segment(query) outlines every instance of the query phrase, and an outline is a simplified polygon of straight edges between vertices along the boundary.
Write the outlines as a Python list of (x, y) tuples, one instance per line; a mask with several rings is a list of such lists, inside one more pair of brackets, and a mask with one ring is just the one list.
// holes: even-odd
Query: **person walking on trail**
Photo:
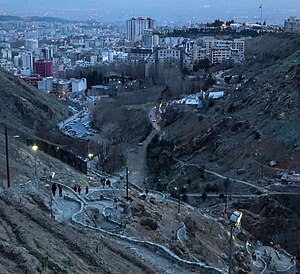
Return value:
[(105, 187), (105, 183), (106, 179), (105, 178), (101, 178), (102, 187), (104, 188)]
[(73, 189), (76, 193), (77, 191), (77, 185), (74, 185)]
[(89, 190), (88, 184), (86, 187), (86, 196), (88, 194)]
[(109, 179), (106, 181), (106, 185), (108, 186), (109, 189), (111, 186), (111, 181)]
[(56, 183), (53, 183), (51, 188), (53, 196), (55, 196), (56, 190), (57, 188)]
[(58, 185), (59, 191), (59, 196), (62, 197), (62, 186), (60, 185)]
[(147, 187), (146, 187), (145, 191), (146, 195), (147, 195), (149, 191)]
[(81, 189), (81, 187), (79, 185), (77, 189), (78, 191), (79, 196), (80, 195)]

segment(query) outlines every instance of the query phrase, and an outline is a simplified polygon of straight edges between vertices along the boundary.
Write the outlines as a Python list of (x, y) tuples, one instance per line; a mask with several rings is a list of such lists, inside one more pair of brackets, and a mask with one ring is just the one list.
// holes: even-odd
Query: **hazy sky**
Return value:
[(268, 23), (281, 24), (290, 16), (296, 16), (300, 19), (300, 0), (201, 0), (133, 0), (0, 0), (0, 13), (10, 15), (29, 16), (33, 15), (59, 17), (69, 19), (85, 20), (92, 19), (109, 22), (114, 21), (123, 21), (134, 16), (151, 17), (160, 22), (166, 21), (167, 22), (173, 21), (178, 22), (208, 22), (216, 19), (242, 21), (259, 21), (261, 16), (261, 9), (258, 8), (262, 3), (262, 19)]

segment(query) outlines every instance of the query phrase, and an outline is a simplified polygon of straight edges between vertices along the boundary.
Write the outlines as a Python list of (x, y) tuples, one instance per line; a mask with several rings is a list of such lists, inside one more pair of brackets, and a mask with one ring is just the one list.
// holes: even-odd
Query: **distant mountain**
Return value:
[(78, 21), (72, 21), (65, 19), (53, 17), (44, 17), (38, 16), (24, 17), (16, 16), (4, 15), (0, 15), (0, 21), (13, 21), (18, 20), (34, 21), (51, 22), (58, 22), (65, 23), (76, 22), (80, 22)]

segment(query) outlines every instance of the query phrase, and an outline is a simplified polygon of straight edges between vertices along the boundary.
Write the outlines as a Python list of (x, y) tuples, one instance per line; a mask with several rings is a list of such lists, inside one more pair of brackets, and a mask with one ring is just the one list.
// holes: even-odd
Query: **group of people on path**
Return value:
[[(54, 195), (55, 197), (56, 193), (56, 192), (58, 188), (58, 193), (61, 198), (62, 196), (62, 185), (56, 183), (52, 183), (51, 189), (53, 197)], [(104, 189), (105, 185), (106, 186), (110, 188), (111, 186), (111, 182), (110, 180), (105, 178), (106, 177), (102, 177), (101, 179), (101, 183)], [(81, 186), (79, 184), (75, 184), (72, 189), (80, 195), (81, 193)], [(89, 187), (88, 184), (85, 188), (85, 194), (87, 195), (89, 191)]]
[[(57, 189), (58, 189), (58, 193), (61, 198), (63, 196), (62, 189), (62, 185), (55, 183), (53, 183), (51, 187), (52, 195), (55, 196), (56, 194)], [(73, 188), (73, 189), (76, 193), (77, 191), (80, 196), (81, 192), (81, 188), (80, 185), (76, 184)], [(89, 191), (89, 189), (88, 184), (85, 189), (86, 193), (87, 195)]]
[(110, 180), (105, 178), (106, 177), (102, 177), (100, 181), (102, 185), (103, 188), (106, 186), (110, 188), (111, 186), (111, 181)]
[(56, 191), (58, 187), (58, 192), (60, 197), (64, 196), (62, 194), (62, 186), (59, 184), (53, 183), (51, 187), (52, 195), (54, 196), (56, 195)]
[[(76, 193), (77, 191), (80, 196), (81, 192), (81, 188), (80, 185), (76, 184), (77, 185), (74, 185), (73, 189)], [(85, 194), (87, 195), (89, 191), (89, 187), (88, 184), (85, 188)]]

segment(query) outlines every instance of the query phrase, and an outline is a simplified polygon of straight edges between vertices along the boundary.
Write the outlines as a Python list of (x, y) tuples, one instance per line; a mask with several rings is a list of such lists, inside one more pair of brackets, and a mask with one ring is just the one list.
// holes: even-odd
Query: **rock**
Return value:
[(275, 167), (277, 164), (276, 160), (272, 160), (271, 162), (270, 160), (269, 166), (271, 167)]
[(236, 172), (238, 175), (246, 173), (246, 169), (238, 169)]
[(285, 118), (285, 115), (283, 111), (282, 113), (278, 114), (276, 118), (278, 119), (276, 120), (281, 120)]
[(158, 228), (158, 224), (154, 219), (150, 218), (143, 218), (142, 220), (141, 218), (140, 225), (145, 226), (152, 230), (156, 230)]

